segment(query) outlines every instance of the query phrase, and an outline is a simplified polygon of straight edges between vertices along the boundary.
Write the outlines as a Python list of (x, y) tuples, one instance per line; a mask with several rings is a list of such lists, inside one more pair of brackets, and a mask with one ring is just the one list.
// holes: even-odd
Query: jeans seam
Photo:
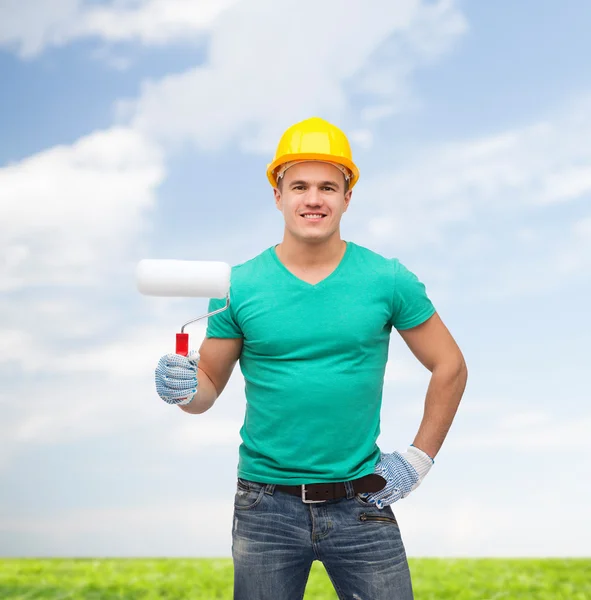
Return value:
[(313, 547), (315, 543), (314, 539), (315, 533), (316, 524), (315, 526), (314, 516), (312, 510), (312, 505), (308, 505), (308, 509), (310, 517), (311, 526), (311, 530), (310, 537)]
[(328, 565), (324, 564), (325, 569), (335, 589), (339, 598), (339, 600), (346, 600), (346, 596), (343, 591), (340, 587), (337, 582), (337, 579), (331, 574), (330, 569), (326, 566)]
[(305, 596), (306, 589), (309, 579), (311, 571), (311, 566), (310, 564), (310, 568), (308, 571), (305, 582), (303, 587), (302, 594), (299, 599), (299, 600), (303, 600)]

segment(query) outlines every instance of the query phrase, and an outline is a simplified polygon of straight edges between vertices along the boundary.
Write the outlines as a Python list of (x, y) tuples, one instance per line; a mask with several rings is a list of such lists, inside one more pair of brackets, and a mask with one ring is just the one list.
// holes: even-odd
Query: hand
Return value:
[(161, 357), (155, 371), (155, 380), (157, 393), (167, 404), (184, 405), (190, 403), (197, 391), (198, 384), (197, 377), (197, 367), (199, 359), (199, 354), (195, 351), (191, 351), (187, 357), (176, 354), (168, 354)]
[(365, 501), (374, 504), (381, 509), (407, 496), (418, 487), (434, 462), (426, 453), (412, 445), (405, 453), (395, 452), (391, 454), (381, 453), (381, 460), (375, 465), (375, 472), (386, 479), (386, 486), (381, 490), (372, 494), (365, 493), (359, 494)]

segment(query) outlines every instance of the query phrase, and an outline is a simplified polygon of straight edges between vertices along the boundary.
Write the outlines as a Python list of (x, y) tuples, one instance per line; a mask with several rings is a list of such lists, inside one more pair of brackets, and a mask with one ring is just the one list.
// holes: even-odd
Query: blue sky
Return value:
[[(279, 20), (271, 0), (234, 1), (140, 0), (113, 2), (55, 1), (3, 4), (0, 11), (0, 229), (0, 405), (0, 556), (228, 556), (239, 435), (245, 403), (239, 369), (212, 410), (196, 418), (162, 403), (153, 389), (153, 368), (161, 355), (171, 350), (178, 326), (205, 311), (206, 300), (147, 299), (136, 292), (133, 278), (136, 261), (148, 257), (243, 262), (282, 239), (283, 224), (264, 174), (281, 132), (296, 120), (317, 114), (347, 131), (362, 175), (342, 224), (342, 237), (398, 258), (418, 275), (464, 353), (471, 373), (463, 402), (435, 466), (421, 487), (395, 507), (410, 556), (589, 556), (591, 493), (587, 485), (591, 422), (587, 380), (591, 275), (591, 76), (589, 70), (591, 10), (586, 2), (556, 3), (396, 2), (285, 2)], [(384, 390), (380, 446), (385, 452), (407, 447), (418, 427), (429, 376), (394, 332)], [(196, 347), (205, 333), (199, 323), (189, 331)], [(214, 491), (200, 481), (216, 481)]]

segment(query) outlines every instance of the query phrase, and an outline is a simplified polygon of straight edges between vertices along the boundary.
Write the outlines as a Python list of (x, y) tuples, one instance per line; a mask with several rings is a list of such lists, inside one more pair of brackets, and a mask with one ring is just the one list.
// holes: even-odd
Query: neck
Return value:
[(339, 262), (344, 254), (346, 247), (346, 242), (341, 239), (339, 231), (335, 232), (329, 239), (314, 243), (304, 241), (294, 237), (286, 231), (283, 240), (275, 249), (278, 256), (284, 263), (303, 269), (307, 269), (329, 265), (335, 262)]

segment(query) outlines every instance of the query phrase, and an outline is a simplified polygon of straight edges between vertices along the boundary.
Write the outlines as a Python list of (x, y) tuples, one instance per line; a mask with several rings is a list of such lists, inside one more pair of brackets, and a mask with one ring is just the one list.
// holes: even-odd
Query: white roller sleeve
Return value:
[(227, 263), (215, 261), (193, 261), (146, 259), (139, 262), (136, 271), (137, 288), (142, 294), (151, 296), (223, 298), (229, 293), (231, 267)]

